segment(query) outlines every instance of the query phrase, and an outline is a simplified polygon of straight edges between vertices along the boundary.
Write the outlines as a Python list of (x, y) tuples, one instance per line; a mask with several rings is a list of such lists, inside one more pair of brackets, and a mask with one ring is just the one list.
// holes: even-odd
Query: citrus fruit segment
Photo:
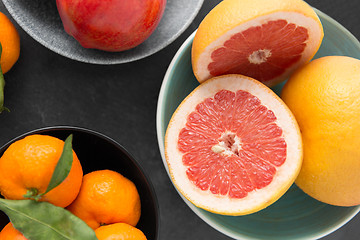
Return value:
[(300, 133), (296, 122), (292, 114), (278, 96), (267, 87), (258, 81), (241, 75), (230, 74), (213, 78), (203, 83), (187, 96), (179, 106), (171, 118), (165, 137), (165, 154), (171, 177), (175, 186), (190, 202), (199, 207), (212, 212), (228, 215), (241, 215), (251, 213), (264, 208), (278, 199), (291, 185), (295, 179), (300, 169), (302, 158), (302, 145)]
[(271, 0), (267, 1), (259, 0), (224, 0), (213, 9), (202, 21), (195, 35), (192, 48), (192, 63), (195, 75), (200, 83), (212, 77), (227, 74), (242, 74), (256, 79), (267, 85), (272, 86), (285, 79), (297, 68), (308, 62), (315, 54), (319, 48), (323, 37), (323, 29), (320, 21), (314, 10), (307, 4), (301, 0)]
[(293, 113), (297, 120), (302, 133), (304, 148), (304, 161), (298, 177), (295, 182), (305, 193), (318, 200), (329, 204), (341, 206), (352, 206), (360, 204), (360, 134), (360, 60), (354, 58), (342, 56), (328, 56), (314, 60), (294, 73), (284, 87), (281, 96)]

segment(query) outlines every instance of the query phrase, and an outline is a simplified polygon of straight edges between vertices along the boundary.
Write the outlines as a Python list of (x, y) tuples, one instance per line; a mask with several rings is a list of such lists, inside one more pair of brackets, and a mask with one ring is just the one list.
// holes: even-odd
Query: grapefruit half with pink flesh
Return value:
[(268, 87), (256, 80), (242, 75), (231, 74), (213, 78), (203, 83), (191, 92), (183, 101), (174, 113), (169, 123), (165, 137), (165, 155), (172, 181), (181, 194), (196, 206), (212, 212), (227, 215), (242, 215), (252, 213), (262, 209), (274, 202), (283, 195), (292, 184), (299, 173), (302, 161), (302, 143), (299, 129), (296, 121), (292, 114), (279, 97)]
[(308, 4), (301, 0), (224, 0), (213, 9), (202, 21), (195, 35), (192, 47), (192, 64), (195, 75), (200, 83), (212, 77), (227, 74), (242, 74), (256, 79), (267, 85), (272, 86), (286, 79), (293, 71), (311, 60), (320, 47), (323, 37), (323, 30), (322, 25), (316, 13)]

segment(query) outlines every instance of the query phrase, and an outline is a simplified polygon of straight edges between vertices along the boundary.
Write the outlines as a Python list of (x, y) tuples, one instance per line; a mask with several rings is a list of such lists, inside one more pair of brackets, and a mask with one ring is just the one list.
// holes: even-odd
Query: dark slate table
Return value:
[[(21, 37), (21, 55), (18, 61), (11, 71), (6, 74), (6, 89), (5, 96), (6, 106), (11, 109), (11, 113), (4, 113), (0, 115), (0, 145), (4, 144), (11, 139), (30, 130), (48, 126), (61, 125), (69, 125), (85, 127), (104, 133), (122, 144), (140, 163), (146, 170), (152, 181), (159, 201), (161, 218), (159, 239), (163, 240), (178, 239), (209, 240), (230, 239), (212, 228), (195, 215), (181, 199), (171, 183), (164, 168), (160, 155), (157, 142), (155, 121), (157, 100), (163, 77), (172, 58), (184, 40), (196, 29), (203, 18), (220, 0), (205, 0), (204, 4), (194, 21), (180, 37), (167, 47), (154, 55), (131, 63), (107, 66), (87, 64), (71, 60), (54, 53), (41, 45), (24, 32), (20, 27), (16, 25)], [(335, 19), (360, 39), (360, 0), (336, 0), (332, 1), (316, 0), (307, 0), (308, 3)], [(352, 240), (359, 239), (360, 233), (360, 214), (343, 227), (323, 239), (328, 240)], [(10, 16), (1, 1), (0, 2), (0, 11)]]

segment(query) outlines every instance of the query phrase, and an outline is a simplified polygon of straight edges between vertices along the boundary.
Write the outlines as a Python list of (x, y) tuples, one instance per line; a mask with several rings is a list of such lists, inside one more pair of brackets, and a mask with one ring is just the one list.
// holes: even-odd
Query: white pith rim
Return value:
[[(175, 112), (170, 121), (165, 138), (165, 155), (171, 177), (178, 190), (191, 202), (195, 205), (212, 212), (230, 215), (240, 215), (245, 214), (259, 210), (269, 205), (281, 196), (291, 185), (297, 176), (300, 169), (302, 158), (302, 145), (299, 130), (296, 122), (291, 113), (280, 99), (269, 88), (257, 81), (240, 75), (228, 75), (226, 76), (214, 78), (202, 84), (197, 88), (183, 101)], [(219, 90), (229, 90), (234, 92), (241, 89), (246, 91), (259, 98), (261, 104), (272, 110), (277, 118), (276, 124), (283, 130), (283, 136), (287, 144), (287, 158), (284, 164), (278, 168), (273, 180), (269, 185), (262, 189), (250, 192), (247, 197), (240, 199), (232, 199), (227, 196), (215, 195), (208, 191), (203, 191), (196, 187), (188, 178), (186, 174), (186, 168), (182, 162), (182, 153), (177, 149), (178, 136), (181, 129), (185, 126), (188, 115), (195, 109), (196, 105), (206, 98), (213, 97)]]

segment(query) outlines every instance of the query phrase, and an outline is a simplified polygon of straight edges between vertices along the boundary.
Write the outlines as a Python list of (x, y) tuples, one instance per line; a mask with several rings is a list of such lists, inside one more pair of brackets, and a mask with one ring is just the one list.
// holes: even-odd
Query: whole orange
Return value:
[(96, 235), (99, 240), (145, 240), (147, 239), (145, 235), (144, 235), (142, 231), (128, 224), (124, 223), (114, 223), (116, 224), (105, 225), (107, 226), (102, 226), (96, 229), (95, 232)]
[(91, 228), (95, 229), (103, 225), (122, 222), (135, 226), (140, 218), (141, 208), (140, 198), (136, 187), (134, 183), (117, 172), (110, 170), (97, 170), (84, 175), (83, 182), (79, 194), (73, 203), (68, 208), (72, 213), (80, 218), (88, 224)]
[(18, 59), (20, 54), (20, 38), (18, 33), (15, 27), (11, 21), (7, 18), (7, 16), (0, 12), (0, 42), (2, 46), (2, 52), (0, 60), (0, 64), (2, 69), (2, 71), (4, 74), (9, 71)]
[(21, 232), (14, 228), (11, 222), (9, 222), (2, 230), (0, 233), (0, 239), (3, 240), (27, 240), (27, 238), (25, 238)]
[[(26, 137), (11, 144), (0, 159), (0, 192), (6, 199), (24, 199), (24, 195), (29, 191), (40, 193), (44, 193), (46, 190), (58, 161), (62, 153), (64, 141), (54, 137), (45, 135), (39, 135), (35, 134)], [(64, 207), (68, 206), (76, 197), (79, 191), (81, 185), (83, 173), (81, 165), (74, 151), (73, 152), (73, 163), (69, 174), (63, 182), (49, 192), (42, 196), (40, 200), (49, 202), (57, 206)]]

